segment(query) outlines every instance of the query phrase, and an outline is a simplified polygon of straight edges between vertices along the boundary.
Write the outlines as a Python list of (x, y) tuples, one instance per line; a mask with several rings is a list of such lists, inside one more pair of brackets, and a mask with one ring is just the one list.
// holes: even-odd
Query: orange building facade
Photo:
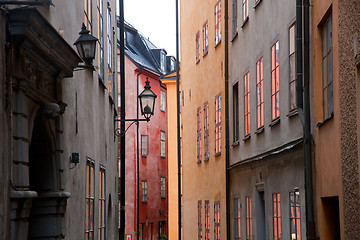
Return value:
[(213, 0), (209, 1), (193, 0), (185, 0), (180, 2), (180, 12), (181, 18), (180, 23), (181, 67), (182, 103), (182, 150), (183, 172), (182, 201), (183, 239), (226, 239), (226, 176), (225, 168), (226, 164), (225, 141), (225, 97), (225, 33), (224, 29), (225, 1)]

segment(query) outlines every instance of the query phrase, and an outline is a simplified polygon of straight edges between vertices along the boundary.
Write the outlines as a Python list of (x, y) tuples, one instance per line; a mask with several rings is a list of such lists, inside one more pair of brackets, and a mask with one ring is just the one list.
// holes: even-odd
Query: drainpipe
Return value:
[[(304, 156), (305, 193), (306, 221), (306, 235), (307, 239), (316, 240), (313, 202), (312, 175), (312, 166), (311, 143), (312, 138), (311, 135), (310, 106), (310, 60), (309, 37), (310, 30), (309, 9), (310, 4), (309, 0), (297, 0), (296, 5), (296, 11), (297, 37), (296, 41), (297, 73), (297, 80), (296, 84), (297, 94), (297, 103), (299, 115), (303, 126)], [(302, 23), (304, 24), (304, 28), (302, 30)], [(301, 48), (303, 43), (304, 49)]]
[[(137, 145), (137, 153), (136, 157), (137, 171), (137, 187), (136, 191), (137, 205), (137, 220), (136, 218), (137, 226), (134, 228), (137, 230), (136, 233), (136, 239), (139, 239), (139, 198), (139, 122), (137, 122), (136, 125), (136, 131), (137, 137), (136, 135)], [(143, 68), (141, 66), (141, 69), (139, 73), (137, 75), (137, 85), (136, 96), (139, 96), (139, 77), (142, 73), (143, 72)], [(137, 113), (136, 119), (139, 119), (139, 114), (138, 97), (136, 97), (136, 101)]]
[(181, 148), (180, 135), (180, 97), (179, 90), (180, 92), (179, 85), (179, 33), (178, 18), (179, 20), (178, 11), (179, 13), (178, 4), (178, 0), (175, 1), (176, 7), (176, 88), (177, 94), (176, 92), (177, 100), (177, 149), (178, 171), (178, 240), (181, 240), (181, 228), (182, 224), (181, 201), (182, 196), (181, 195), (181, 151), (180, 146)]
[[(120, 80), (121, 108), (120, 119), (125, 120), (125, 67), (124, 60), (125, 62), (124, 45), (124, 0), (119, 0), (120, 27)], [(120, 151), (121, 167), (120, 171), (121, 181), (120, 185), (121, 185), (120, 214), (120, 223), (119, 236), (119, 240), (124, 240), (125, 226), (125, 167), (125, 134), (121, 134), (120, 145)], [(125, 121), (120, 121), (120, 129), (121, 133), (125, 133)]]
[(228, 52), (229, 54), (228, 47), (229, 49), (228, 42), (228, 1), (225, 1), (225, 149), (226, 153), (225, 155), (226, 161), (225, 170), (225, 174), (226, 180), (225, 178), (226, 192), (226, 222), (227, 220), (226, 229), (226, 239), (231, 239), (230, 234), (230, 200), (229, 171), (228, 169), (230, 160), (229, 145), (229, 91), (228, 87), (229, 83), (229, 61)]

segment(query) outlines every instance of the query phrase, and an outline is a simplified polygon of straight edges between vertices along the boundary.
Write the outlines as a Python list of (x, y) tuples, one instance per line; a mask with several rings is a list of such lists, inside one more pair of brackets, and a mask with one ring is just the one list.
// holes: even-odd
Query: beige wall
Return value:
[[(216, 0), (206, 1), (198, 0), (194, 1), (186, 0), (180, 2), (180, 12), (181, 18), (180, 25), (181, 37), (180, 35), (181, 53), (181, 74), (183, 94), (184, 98), (183, 101), (182, 118), (183, 126), (182, 130), (183, 178), (183, 233), (184, 239), (197, 239), (198, 227), (197, 201), (201, 200), (203, 205), (202, 214), (202, 225), (203, 237), (205, 232), (204, 219), (204, 201), (209, 199), (210, 207), (210, 239), (214, 239), (214, 201), (220, 201), (220, 213), (221, 239), (226, 239), (226, 214), (225, 169), (225, 94), (224, 89), (225, 85), (224, 74), (224, 57), (225, 35), (224, 29), (225, 1), (220, 2), (222, 10), (221, 17), (222, 30), (221, 34), (222, 40), (215, 48), (215, 22), (214, 15)], [(209, 103), (209, 160), (204, 162), (204, 155), (201, 163), (197, 163), (197, 108), (201, 107), (202, 153), (204, 153), (204, 118), (203, 111), (205, 102)], [(222, 147), (220, 156), (215, 156), (215, 96), (221, 93), (222, 99)], [(203, 56), (202, 51), (203, 47), (202, 40), (202, 25), (208, 20), (208, 37), (209, 45), (207, 55)], [(200, 34), (200, 61), (196, 64), (196, 48), (195, 40), (198, 30)]]

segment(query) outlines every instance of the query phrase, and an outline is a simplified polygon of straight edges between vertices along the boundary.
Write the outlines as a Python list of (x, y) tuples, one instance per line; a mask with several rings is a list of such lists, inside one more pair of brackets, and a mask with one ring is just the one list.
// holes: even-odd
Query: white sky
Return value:
[(152, 43), (159, 48), (163, 48), (167, 51), (168, 55), (176, 56), (176, 23), (175, 0), (124, 0), (124, 10), (125, 20), (135, 27), (144, 37), (149, 38)]

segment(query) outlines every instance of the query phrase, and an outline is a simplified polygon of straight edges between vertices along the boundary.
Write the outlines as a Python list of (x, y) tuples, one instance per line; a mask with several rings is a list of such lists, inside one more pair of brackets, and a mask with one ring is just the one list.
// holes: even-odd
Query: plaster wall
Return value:
[[(210, 239), (214, 239), (214, 201), (220, 201), (220, 227), (221, 239), (226, 239), (226, 202), (225, 169), (225, 89), (224, 68), (225, 64), (224, 59), (225, 33), (224, 29), (225, 2), (221, 0), (221, 42), (215, 46), (215, 5), (218, 1), (185, 0), (180, 2), (180, 28), (181, 34), (180, 38), (181, 52), (181, 74), (183, 103), (182, 112), (182, 144), (183, 176), (182, 188), (183, 194), (183, 233), (184, 239), (195, 239), (198, 235), (198, 217), (197, 204), (200, 199), (203, 203), (202, 214), (202, 232), (204, 237), (205, 232), (204, 201), (209, 199), (210, 215)], [(221, 93), (222, 100), (221, 115), (222, 113), (221, 151), (220, 155), (215, 156), (215, 97)], [(209, 160), (204, 160), (204, 105), (207, 101), (209, 105), (209, 111), (208, 115), (209, 127)], [(197, 164), (197, 109), (201, 107), (201, 115), (202, 161)], [(208, 24), (208, 53), (203, 55), (202, 29), (203, 25), (207, 20)], [(200, 60), (196, 64), (196, 35), (199, 31), (200, 41)]]
[[(290, 77), (289, 68), (289, 29), (291, 25), (295, 23), (296, 14), (295, 10), (295, 1), (281, 0), (277, 1), (262, 1), (254, 8), (255, 1), (249, 1), (249, 16), (247, 21), (243, 24), (242, 15), (242, 4), (238, 1), (237, 10), (237, 16), (238, 32), (235, 36), (233, 29), (233, 13), (229, 17), (229, 34), (231, 41), (229, 44), (230, 81), (229, 85), (230, 133), (230, 150), (231, 154), (230, 165), (252, 158), (283, 146), (294, 141), (302, 138), (302, 126), (298, 115), (291, 114), (290, 110), (289, 81)], [(280, 117), (278, 123), (272, 126), (271, 97), (272, 90), (271, 81), (271, 47), (279, 40), (279, 79)], [(263, 56), (263, 89), (264, 111), (264, 130), (257, 133), (257, 124), (256, 63)], [(244, 124), (244, 75), (249, 71), (250, 93), (250, 132), (249, 136), (245, 137)], [(234, 142), (233, 105), (233, 85), (238, 82), (239, 122), (239, 140)], [(233, 5), (229, 3), (230, 7), (229, 13), (233, 12)]]

